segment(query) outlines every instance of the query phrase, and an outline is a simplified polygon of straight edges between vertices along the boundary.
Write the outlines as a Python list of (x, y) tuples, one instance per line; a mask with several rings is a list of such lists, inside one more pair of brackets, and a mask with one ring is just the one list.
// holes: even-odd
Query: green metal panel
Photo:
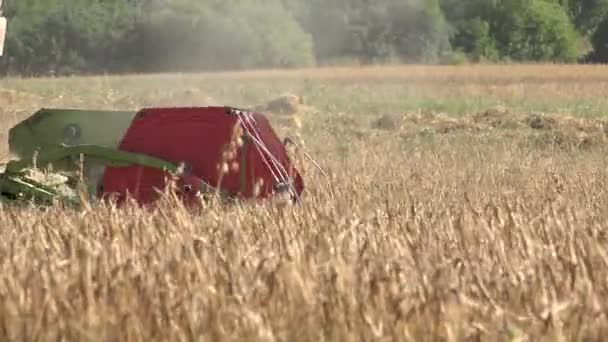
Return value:
[(31, 159), (35, 151), (49, 145), (54, 146), (64, 144), (69, 146), (78, 145), (93, 145), (113, 148), (117, 148), (137, 112), (133, 111), (112, 111), (65, 109), (49, 109), (45, 108), (38, 111), (9, 130), (9, 151), (20, 159)]
[[(9, 152), (21, 160), (31, 161), (36, 153), (44, 155), (50, 150), (55, 150), (58, 145), (74, 146), (79, 145), (90, 145), (115, 149), (117, 148), (136, 114), (136, 111), (116, 111), (43, 108), (9, 130)], [(67, 155), (64, 159), (44, 160), (39, 160), (36, 166), (40, 168), (45, 168), (52, 164), (53, 170), (72, 172), (78, 171), (80, 167), (79, 155)], [(97, 160), (90, 160), (84, 159), (84, 174), (89, 190), (93, 191), (97, 186), (104, 169), (105, 165)]]

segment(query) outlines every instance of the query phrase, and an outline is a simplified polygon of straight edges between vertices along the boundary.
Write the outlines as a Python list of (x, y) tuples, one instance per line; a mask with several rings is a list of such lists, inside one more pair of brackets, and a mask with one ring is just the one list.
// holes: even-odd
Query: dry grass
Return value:
[[(578, 105), (607, 101), (596, 93), (587, 103), (586, 91), (608, 86), (608, 72), (598, 67), (529, 66), (500, 69), (493, 67), (379, 69), (374, 72), (349, 70), (341, 81), (327, 79), (341, 70), (263, 74), (178, 75), (114, 78), (42, 80), (7, 80), (4, 86), (29, 91), (42, 98), (39, 103), (15, 102), (5, 108), (6, 128), (34, 107), (50, 105), (117, 108), (136, 107), (153, 99), (165, 85), (169, 98), (194, 87), (222, 104), (256, 104), (287, 91), (303, 94), (306, 103), (317, 110), (302, 114), (300, 129), (272, 114), (280, 133), (298, 134), (331, 176), (336, 198), (331, 198), (324, 179), (308, 163), (302, 162), (308, 187), (305, 205), (301, 208), (223, 207), (212, 204), (201, 212), (189, 213), (169, 199), (157, 210), (92, 208), (77, 212), (58, 209), (0, 209), (0, 340), (148, 341), (153, 340), (367, 341), (374, 340), (453, 341), (477, 340), (512, 341), (601, 340), (608, 331), (608, 240), (607, 122), (603, 118), (585, 119), (532, 112), (529, 101), (509, 110), (477, 111), (477, 104), (437, 113), (432, 105), (449, 97), (517, 98), (491, 89), (517, 83), (559, 103), (561, 90), (579, 87)], [(436, 94), (435, 102), (385, 102), (400, 88)], [(411, 74), (431, 75), (405, 85), (394, 80)], [(442, 75), (463, 80), (464, 87), (437, 80)], [(338, 97), (347, 97), (357, 103), (341, 107)], [(366, 100), (358, 103), (352, 89), (357, 89)], [(147, 79), (142, 89), (136, 87), (138, 77)], [(312, 74), (306, 85), (298, 77)], [(90, 92), (78, 85), (89, 81)], [(591, 113), (570, 111), (579, 116)]]

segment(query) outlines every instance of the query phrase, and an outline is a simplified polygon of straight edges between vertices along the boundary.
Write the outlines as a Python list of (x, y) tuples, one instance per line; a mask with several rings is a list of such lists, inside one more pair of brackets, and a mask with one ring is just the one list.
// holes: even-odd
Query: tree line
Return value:
[(0, 73), (5, 74), (31, 75), (221, 70), (255, 68), (283, 68), (346, 63), (438, 63), (485, 62), (608, 62), (608, 0), (254, 0), (5, 0), (4, 14), (9, 20), (4, 56), (0, 60)]

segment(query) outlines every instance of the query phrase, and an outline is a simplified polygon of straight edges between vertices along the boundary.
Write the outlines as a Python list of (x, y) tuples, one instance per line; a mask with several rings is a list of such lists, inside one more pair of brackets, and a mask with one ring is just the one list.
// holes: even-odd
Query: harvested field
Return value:
[(395, 67), (360, 69), (335, 69), (180, 75), (160, 75), (26, 80), (5, 78), (0, 86), (19, 94), (3, 107), (2, 141), (9, 127), (40, 107), (130, 109), (163, 103), (193, 105), (217, 104), (264, 108), (287, 93), (302, 97), (297, 110), (268, 112), (280, 135), (300, 140), (328, 173), (332, 185), (304, 158), (298, 162), (305, 174), (307, 197), (303, 208), (254, 206), (226, 207), (213, 203), (200, 212), (188, 212), (168, 198), (159, 209), (148, 212), (134, 208), (116, 209), (92, 205), (81, 210), (0, 207), (0, 340), (173, 341), (177, 340), (334, 341), (511, 341), (600, 340), (608, 331), (608, 191), (608, 118), (603, 114), (608, 108), (608, 68), (598, 67), (540, 65), (534, 66)]

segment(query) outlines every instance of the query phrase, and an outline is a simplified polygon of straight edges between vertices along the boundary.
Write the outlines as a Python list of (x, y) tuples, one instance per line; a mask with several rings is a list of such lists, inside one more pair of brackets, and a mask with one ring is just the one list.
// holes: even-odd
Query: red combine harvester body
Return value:
[[(284, 145), (277, 136), (264, 115), (225, 107), (190, 107), (186, 108), (153, 108), (141, 110), (135, 117), (119, 146), (119, 150), (154, 157), (183, 166), (183, 172), (176, 181), (177, 189), (187, 204), (197, 200), (196, 190), (209, 186), (231, 197), (249, 199), (266, 199), (280, 192), (289, 191), (294, 199), (299, 199), (304, 188), (302, 177), (291, 162)], [(103, 198), (114, 197), (120, 204), (129, 196), (141, 204), (150, 204), (159, 198), (159, 190), (165, 189), (171, 176), (167, 170), (134, 164), (120, 167), (107, 166), (102, 179), (99, 196)]]

